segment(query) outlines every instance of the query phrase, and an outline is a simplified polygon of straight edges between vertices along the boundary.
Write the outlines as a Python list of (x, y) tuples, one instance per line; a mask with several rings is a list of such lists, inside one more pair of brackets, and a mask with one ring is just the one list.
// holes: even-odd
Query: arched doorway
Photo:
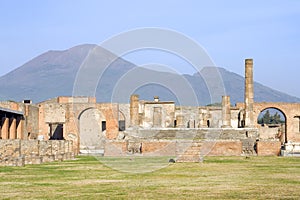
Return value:
[(269, 107), (262, 110), (258, 116), (257, 120), (257, 124), (259, 124), (260, 137), (263, 139), (279, 139), (281, 142), (283, 144), (287, 142), (286, 116), (284, 112), (277, 108), (273, 107)]
[(245, 126), (245, 111), (243, 108), (238, 114), (238, 128), (244, 128)]
[(79, 120), (80, 149), (80, 153), (100, 153), (103, 151), (105, 143), (105, 132), (106, 121), (104, 116), (98, 109), (94, 108), (88, 108), (81, 113), (78, 118)]
[(119, 112), (119, 122), (118, 123), (119, 127), (119, 131), (125, 131), (126, 129), (126, 121), (125, 116), (120, 110)]

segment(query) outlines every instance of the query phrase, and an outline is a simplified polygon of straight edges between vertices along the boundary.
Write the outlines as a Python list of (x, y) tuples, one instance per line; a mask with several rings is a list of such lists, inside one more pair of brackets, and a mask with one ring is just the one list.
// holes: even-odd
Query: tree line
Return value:
[(262, 117), (259, 118), (258, 121), (259, 124), (280, 124), (285, 123), (285, 120), (283, 119), (281, 119), (281, 115), (276, 112), (274, 115), (270, 114), (269, 110), (267, 110)]

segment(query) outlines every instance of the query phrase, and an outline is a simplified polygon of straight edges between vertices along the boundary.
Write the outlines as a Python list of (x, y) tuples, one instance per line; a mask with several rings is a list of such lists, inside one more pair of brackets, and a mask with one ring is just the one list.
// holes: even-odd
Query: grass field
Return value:
[[(0, 167), (0, 179), (1, 199), (300, 199), (300, 158), (266, 157), (251, 157), (249, 160), (244, 157), (206, 157), (203, 163), (176, 163), (168, 164), (168, 158), (156, 158), (157, 160), (142, 157), (134, 158), (101, 158), (100, 160), (93, 157), (78, 157), (77, 160), (42, 164), (43, 165), (27, 165), (24, 167)], [(144, 169), (151, 169), (156, 162), (160, 167), (163, 161), (166, 163), (165, 167), (145, 173), (127, 173), (117, 170), (117, 166), (122, 166), (133, 171), (134, 166), (143, 166)]]

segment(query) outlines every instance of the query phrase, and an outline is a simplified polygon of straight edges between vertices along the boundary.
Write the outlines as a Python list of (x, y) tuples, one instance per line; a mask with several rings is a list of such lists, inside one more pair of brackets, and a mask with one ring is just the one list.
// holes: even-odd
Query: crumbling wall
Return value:
[(106, 123), (106, 138), (111, 139), (116, 139), (119, 133), (119, 113), (118, 104), (108, 103), (103, 103), (101, 104), (97, 104), (97, 109), (101, 111), (105, 117)]
[(198, 128), (199, 126), (199, 109), (198, 107), (186, 106), (176, 106), (175, 115), (175, 120), (177, 116), (184, 116), (182, 117), (183, 123), (183, 127), (186, 128)]
[(0, 140), (0, 166), (23, 166), (26, 164), (40, 164), (44, 162), (60, 161), (72, 159), (74, 158), (73, 146), (72, 141), (62, 140), (50, 140), (46, 141), (30, 140)]
[(139, 113), (142, 119), (139, 121), (142, 121), (142, 126), (146, 128), (153, 128), (151, 127), (161, 128), (174, 127), (174, 118), (175, 106), (174, 102), (164, 102), (156, 101), (158, 102), (153, 101), (155, 102), (142, 102), (140, 106), (141, 107), (141, 113)]
[(25, 105), (25, 111), (26, 109), (25, 116), (25, 122), (24, 139), (36, 139), (38, 135), (39, 131), (39, 109), (37, 106), (31, 105)]
[(124, 115), (125, 121), (125, 128), (128, 129), (126, 128), (130, 127), (130, 105), (128, 104), (119, 104), (119, 111)]

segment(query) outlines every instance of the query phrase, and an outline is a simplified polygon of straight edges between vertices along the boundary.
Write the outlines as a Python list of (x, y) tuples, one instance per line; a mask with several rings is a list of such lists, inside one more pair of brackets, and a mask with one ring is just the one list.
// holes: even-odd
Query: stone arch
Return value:
[(126, 118), (123, 112), (119, 110), (118, 118), (119, 122), (118, 123), (119, 127), (119, 131), (125, 131), (126, 127)]
[(274, 109), (280, 111), (283, 115), (286, 122), (287, 117), (285, 112), (281, 109), (277, 107), (273, 106), (268, 106), (270, 107), (266, 107), (259, 112), (261, 113), (258, 113), (256, 120), (258, 118), (260, 114), (266, 110), (270, 109)]
[(284, 113), (286, 120), (286, 128), (285, 126), (286, 133), (285, 142), (300, 142), (300, 124), (300, 120), (296, 117), (300, 115), (300, 104), (298, 103), (270, 102), (255, 102), (253, 106), (254, 114), (254, 119), (257, 118), (261, 111), (267, 108), (274, 108), (279, 110)]
[(78, 117), (79, 129), (80, 153), (90, 153), (97, 152), (104, 149), (105, 139), (105, 131), (103, 131), (103, 122), (107, 122), (106, 121), (105, 117), (101, 111), (96, 108), (91, 107), (86, 109), (85, 109), (80, 113)]
[[(281, 142), (283, 144), (287, 142), (287, 116), (285, 112), (280, 108), (277, 107), (279, 106), (267, 106), (265, 107), (260, 109), (260, 112), (257, 112), (255, 116), (256, 116), (256, 123), (259, 124), (258, 121), (260, 115), (265, 111), (271, 109), (277, 110), (278, 111), (283, 115), (284, 119), (284, 124), (281, 126), (276, 128), (279, 129), (274, 131), (277, 132), (272, 134), (277, 137)], [(265, 127), (264, 126), (264, 125), (260, 125), (258, 126), (263, 126), (259, 128)], [(265, 129), (269, 128), (267, 127), (263, 128)], [(266, 133), (267, 133), (267, 131), (263, 131)]]

